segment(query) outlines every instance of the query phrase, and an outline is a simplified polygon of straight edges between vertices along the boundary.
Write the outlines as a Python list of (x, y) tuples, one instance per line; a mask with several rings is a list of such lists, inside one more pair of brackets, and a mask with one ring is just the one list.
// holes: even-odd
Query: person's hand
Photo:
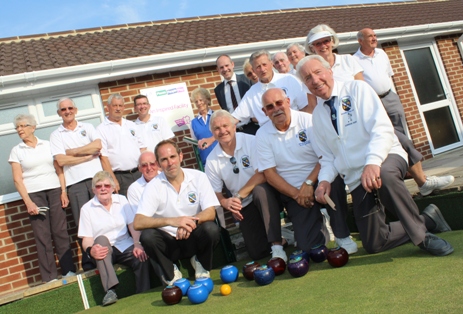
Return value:
[(66, 208), (69, 204), (69, 200), (66, 190), (63, 190), (60, 197), (61, 199), (62, 208)]
[(99, 244), (94, 244), (91, 249), (90, 252), (91, 257), (92, 257), (96, 260), (102, 260), (106, 257), (109, 252), (109, 251), (108, 247), (102, 246)]
[(185, 229), (188, 233), (190, 233), (195, 229), (197, 225), (197, 221), (199, 221), (199, 218), (192, 216), (182, 216), (174, 219), (173, 227), (181, 228)]
[(380, 188), (382, 184), (382, 182), (380, 176), (380, 167), (376, 165), (366, 165), (364, 168), (361, 178), (362, 185), (365, 190), (369, 193)]
[(185, 228), (181, 227), (179, 227), (178, 229), (177, 227), (176, 239), (179, 240), (184, 240), (188, 239), (191, 233), (192, 232), (188, 232)]
[(295, 200), (297, 201), (299, 205), (303, 207), (310, 208), (314, 205), (314, 187), (303, 183), (296, 196), (295, 195)]
[(222, 200), (221, 204), (224, 209), (228, 210), (232, 213), (236, 220), (240, 221), (244, 218), (240, 212), (242, 208), (241, 200), (235, 197), (231, 197), (226, 199)]
[(198, 141), (198, 148), (202, 150), (207, 149), (212, 143), (207, 139), (209, 138), (204, 138), (206, 139), (202, 139)]
[(324, 196), (326, 195), (324, 194), (330, 195), (331, 188), (331, 184), (327, 181), (323, 181), (319, 182), (318, 186), (315, 192), (315, 198), (318, 203), (323, 204), (327, 204), (327, 202)]
[(32, 201), (25, 204), (29, 215), (37, 215), (39, 214), (39, 210), (37, 205), (33, 202)]
[(142, 262), (144, 262), (149, 259), (141, 244), (138, 243), (134, 243), (133, 255)]

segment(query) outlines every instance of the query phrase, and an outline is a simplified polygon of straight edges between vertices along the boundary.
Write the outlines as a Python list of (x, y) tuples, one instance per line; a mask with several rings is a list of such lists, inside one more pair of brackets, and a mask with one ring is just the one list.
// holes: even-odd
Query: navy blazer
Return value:
[[(240, 96), (242, 99), (247, 91), (248, 91), (252, 84), (251, 82), (245, 75), (241, 74), (236, 74), (236, 77), (239, 90), (240, 94)], [(228, 108), (226, 103), (225, 92), (225, 85), (223, 80), (220, 84), (215, 87), (214, 92), (221, 108), (228, 111)]]

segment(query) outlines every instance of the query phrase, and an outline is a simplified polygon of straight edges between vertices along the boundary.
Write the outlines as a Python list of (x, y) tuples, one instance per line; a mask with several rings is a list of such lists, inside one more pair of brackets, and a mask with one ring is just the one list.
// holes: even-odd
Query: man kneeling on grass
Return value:
[(104, 170), (96, 173), (92, 181), (92, 188), (95, 196), (82, 207), (81, 211), (78, 235), (82, 239), (82, 244), (86, 253), (96, 263), (106, 295), (102, 302), (103, 306), (117, 302), (115, 289), (119, 282), (113, 267), (113, 263), (120, 263), (131, 267), (134, 271), (136, 282), (136, 294), (150, 289), (148, 257), (139, 241), (140, 233), (133, 228), (134, 214), (125, 196), (113, 193), (116, 185), (111, 175)]

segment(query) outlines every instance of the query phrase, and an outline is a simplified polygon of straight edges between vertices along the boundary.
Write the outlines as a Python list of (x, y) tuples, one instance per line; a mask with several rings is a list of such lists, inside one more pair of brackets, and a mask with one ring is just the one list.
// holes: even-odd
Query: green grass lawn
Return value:
[[(229, 296), (221, 296), (219, 292), (221, 282), (218, 268), (211, 272), (215, 287), (205, 304), (192, 305), (186, 297), (177, 305), (166, 306), (161, 299), (161, 288), (156, 288), (149, 292), (120, 299), (117, 303), (107, 307), (95, 306), (85, 313), (134, 313), (151, 312), (174, 313), (271, 313), (279, 312), (310, 313), (463, 313), (463, 230), (441, 234), (455, 247), (455, 252), (447, 257), (435, 257), (430, 255), (411, 244), (407, 244), (389, 251), (373, 255), (366, 254), (359, 241), (359, 252), (351, 256), (348, 264), (341, 268), (332, 268), (326, 261), (320, 264), (311, 263), (309, 273), (302, 278), (292, 278), (287, 271), (268, 286), (258, 286), (255, 282), (246, 280), (241, 274), (237, 282), (231, 284), (232, 292)], [(246, 261), (234, 263), (240, 270)], [(267, 262), (261, 259), (260, 264)], [(288, 254), (292, 252), (290, 247)]]

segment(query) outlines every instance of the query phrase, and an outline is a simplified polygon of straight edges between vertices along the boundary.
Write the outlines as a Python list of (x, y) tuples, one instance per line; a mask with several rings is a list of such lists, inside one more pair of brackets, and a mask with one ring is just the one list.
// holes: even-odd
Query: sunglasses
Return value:
[(66, 107), (58, 109), (62, 112), (64, 112), (68, 110), (71, 111), (73, 111), (75, 107)]
[(26, 125), (19, 125), (14, 128), (17, 130), (21, 128), (23, 129), (32, 125), (28, 124), (24, 124)]
[(236, 159), (234, 156), (230, 158), (230, 161), (233, 166), (233, 171), (236, 175), (237, 174), (239, 173), (239, 169), (236, 164), (237, 162), (236, 163)]
[(156, 163), (154, 162), (149, 162), (147, 163), (143, 163), (140, 165), (142, 168), (146, 168), (150, 166), (153, 167), (157, 166), (156, 165)]
[(284, 105), (284, 100), (279, 100), (274, 103), (276, 104), (271, 104), (265, 105), (265, 109), (268, 111), (274, 110), (277, 105), (279, 107)]
[(312, 46), (319, 47), (323, 46), (321, 45), (326, 45), (331, 42), (331, 38), (327, 39), (326, 39), (322, 41), (314, 43), (312, 43)]
[(107, 189), (109, 189), (113, 187), (109, 184), (96, 184), (95, 187), (95, 189), (102, 189), (103, 187)]

